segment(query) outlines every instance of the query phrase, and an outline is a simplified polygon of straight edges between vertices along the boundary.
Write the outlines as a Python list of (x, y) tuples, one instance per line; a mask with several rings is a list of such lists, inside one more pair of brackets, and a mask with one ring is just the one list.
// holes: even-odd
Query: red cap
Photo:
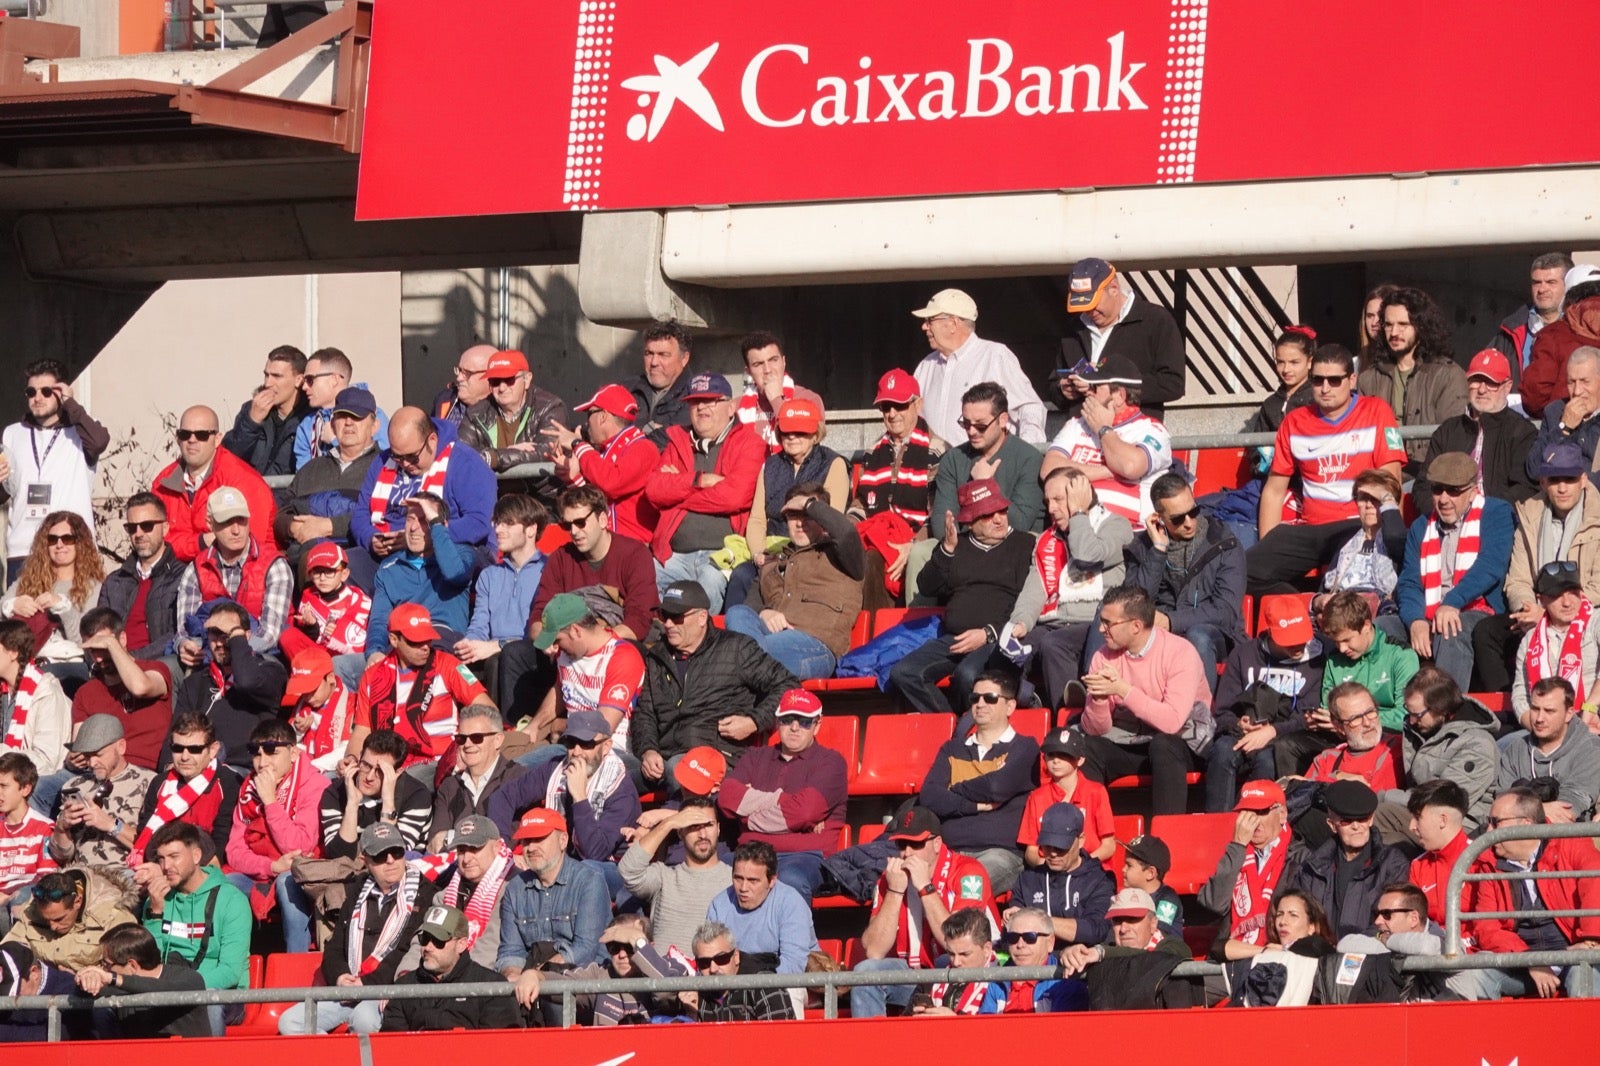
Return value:
[(1275, 805), (1286, 805), (1286, 799), (1283, 790), (1275, 781), (1262, 779), (1250, 781), (1244, 784), (1234, 810), (1244, 810), (1263, 811)]
[(522, 352), (514, 350), (496, 351), (488, 361), (485, 372), (487, 377), (492, 378), (509, 376), (516, 373), (529, 371), (529, 367), (526, 357)]
[(779, 717), (786, 715), (798, 715), (810, 718), (820, 718), (823, 713), (823, 707), (819, 698), (811, 692), (802, 688), (792, 688), (783, 693), (775, 713)]
[(782, 403), (775, 413), (773, 420), (775, 428), (780, 432), (817, 433), (821, 426), (823, 415), (819, 405), (809, 399), (798, 398)]
[(1511, 379), (1511, 371), (1507, 356), (1493, 349), (1485, 349), (1478, 352), (1471, 360), (1466, 375), (1469, 379), (1475, 376), (1487, 378), (1496, 384), (1503, 384)]
[(1262, 598), (1262, 627), (1279, 647), (1291, 647), (1309, 643), (1313, 636), (1312, 624), (1303, 598), (1297, 595), (1269, 595)]
[(886, 403), (905, 404), (920, 396), (920, 389), (913, 375), (899, 369), (891, 369), (880, 378), (874, 403)]
[(513, 840), (536, 840), (543, 839), (555, 831), (568, 832), (568, 826), (564, 817), (560, 812), (538, 806), (526, 812), (522, 817), (513, 835)]
[(1010, 504), (994, 477), (967, 481), (959, 487), (957, 497), (959, 508), (956, 518), (959, 523), (969, 524), (984, 516), (1009, 509)]
[(674, 770), (674, 776), (684, 791), (697, 795), (709, 795), (719, 786), (727, 771), (727, 761), (721, 752), (711, 746), (701, 746), (691, 749), (680, 759)]
[(319, 568), (334, 569), (348, 565), (347, 557), (344, 551), (337, 543), (325, 540), (313, 545), (305, 555), (306, 572)]
[(414, 644), (426, 644), (439, 639), (439, 634), (432, 624), (430, 614), (426, 608), (418, 604), (406, 603), (395, 607), (389, 615), (388, 626), (391, 633), (397, 633)]
[(281, 705), (288, 706), (297, 704), (301, 698), (314, 692), (333, 671), (333, 663), (329, 652), (320, 645), (312, 645), (295, 654), (291, 662), (291, 669)]
[(575, 411), (587, 411), (593, 409), (603, 410), (620, 418), (630, 420), (638, 415), (638, 404), (630, 391), (620, 384), (609, 384), (604, 386), (587, 402), (576, 407)]

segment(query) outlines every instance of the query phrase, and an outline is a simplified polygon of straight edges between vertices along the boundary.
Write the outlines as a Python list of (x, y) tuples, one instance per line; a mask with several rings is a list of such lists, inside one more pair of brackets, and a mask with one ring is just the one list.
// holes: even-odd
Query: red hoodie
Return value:
[[(1414, 859), (1410, 868), (1410, 880), (1420, 888), (1428, 898), (1429, 919), (1442, 925), (1445, 921), (1446, 892), (1450, 871), (1458, 858), (1468, 846), (1468, 837), (1463, 829), (1443, 848), (1437, 851), (1428, 851)], [(1464, 884), (1461, 895), (1461, 905), (1463, 910), (1467, 909), (1469, 898), (1469, 886)]]
[(1535, 338), (1528, 365), (1523, 371), (1521, 385), (1524, 408), (1532, 417), (1539, 418), (1547, 406), (1568, 397), (1566, 378), (1566, 362), (1572, 351), (1581, 346), (1600, 345), (1600, 296), (1582, 299), (1566, 309), (1561, 318), (1542, 329)]

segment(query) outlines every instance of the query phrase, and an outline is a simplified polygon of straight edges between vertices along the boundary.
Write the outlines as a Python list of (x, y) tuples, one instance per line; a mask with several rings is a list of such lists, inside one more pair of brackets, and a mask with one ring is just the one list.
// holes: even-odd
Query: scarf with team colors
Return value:
[[(1574, 706), (1581, 706), (1587, 701), (1583, 679), (1582, 645), (1585, 633), (1591, 620), (1593, 607), (1587, 597), (1582, 597), (1577, 617), (1566, 628), (1556, 661), (1555, 675), (1566, 679), (1575, 689)], [(1549, 643), (1549, 621), (1547, 615), (1541, 617), (1533, 632), (1525, 659), (1526, 680), (1529, 689), (1546, 675)]]
[(128, 866), (136, 867), (144, 861), (144, 854), (153, 835), (165, 825), (181, 819), (215, 782), (219, 767), (218, 759), (214, 758), (199, 774), (187, 781), (180, 781), (175, 769), (169, 769), (159, 790), (157, 803), (150, 818), (139, 832), (128, 859)]
[(1230, 938), (1249, 944), (1265, 945), (1270, 938), (1267, 920), (1271, 902), (1285, 867), (1292, 831), (1286, 824), (1263, 858), (1259, 851), (1247, 845), (1245, 857), (1234, 886), (1231, 910)]
[(400, 943), (400, 935), (410, 915), (414, 912), (422, 877), (417, 870), (408, 866), (398, 889), (398, 898), (384, 922), (370, 954), (363, 958), (361, 954), (361, 946), (364, 941), (367, 916), (367, 901), (378, 894), (376, 885), (370, 876), (364, 879), (360, 893), (354, 904), (347, 941), (347, 972), (362, 977), (368, 977)]
[(936, 983), (930, 990), (930, 994), (935, 1002), (952, 1010), (959, 1015), (975, 1015), (980, 1013), (985, 998), (992, 982), (975, 982), (970, 984), (953, 986), (947, 983)]
[(315, 641), (334, 655), (364, 653), (371, 610), (371, 597), (353, 584), (347, 583), (332, 600), (327, 600), (313, 588), (308, 588), (302, 596), (300, 608), (309, 607), (318, 619), (318, 630)]
[[(1442, 576), (1442, 540), (1436, 518), (1427, 523), (1421, 544), (1420, 555), (1421, 582), (1423, 587), (1426, 619), (1432, 621), (1443, 599)], [(1474, 496), (1461, 524), (1456, 548), (1453, 572), (1457, 579), (1470, 570), (1476, 560), (1480, 545), (1480, 521), (1485, 499), (1481, 492)], [(1492, 610), (1482, 597), (1463, 609), (1487, 611)]]
[[(514, 869), (512, 852), (502, 840), (494, 861), (474, 889), (463, 911), (468, 925), (467, 945), (469, 949), (482, 934), (493, 917), (502, 885)], [(457, 908), (462, 889), (463, 875), (457, 861), (451, 880), (436, 899), (436, 903)]]
[(865, 456), (857, 483), (857, 494), (870, 516), (886, 509), (898, 514), (915, 528), (927, 523), (929, 515), (929, 485), (938, 461), (932, 456), (931, 435), (926, 422), (920, 418), (899, 453), (897, 465), (895, 443), (886, 433)]
[(25, 752), (27, 748), (26, 727), (36, 692), (41, 679), (39, 669), (30, 661), (22, 667), (16, 686), (11, 718), (0, 747)]
[(300, 747), (314, 759), (330, 754), (335, 748), (348, 743), (354, 699), (352, 695), (334, 674), (332, 691), (327, 702), (322, 708), (311, 711), (313, 724), (300, 739)]
[[(379, 532), (388, 532), (390, 528), (386, 519), (390, 498), (395, 488), (398, 476), (398, 468), (392, 457), (384, 462), (374, 486), (371, 501), (370, 517), (373, 528)], [(412, 495), (422, 492), (430, 492), (442, 496), (444, 489), (449, 460), (455, 441), (440, 448), (432, 464), (422, 477), (421, 484)]]
[[(757, 427), (770, 449), (775, 450), (777, 446), (777, 435), (771, 419), (776, 415), (776, 408), (770, 414), (763, 409), (766, 399), (753, 382), (747, 382), (744, 392), (736, 403), (735, 416), (739, 423)], [(784, 375), (782, 395), (784, 403), (794, 399), (796, 388), (791, 376)]]

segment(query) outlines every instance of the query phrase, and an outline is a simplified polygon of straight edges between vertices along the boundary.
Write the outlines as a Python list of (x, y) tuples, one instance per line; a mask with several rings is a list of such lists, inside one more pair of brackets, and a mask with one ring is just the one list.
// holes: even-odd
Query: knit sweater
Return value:
[(1034, 535), (1013, 528), (1003, 542), (993, 546), (981, 546), (969, 533), (959, 540), (954, 554), (946, 553), (942, 546), (935, 549), (919, 578), (920, 591), (946, 605), (942, 631), (949, 634), (958, 634), (966, 630), (988, 626), (1000, 627), (1008, 620), (1032, 566)]
[(731, 886), (731, 866), (722, 861), (708, 868), (694, 868), (687, 864), (671, 865), (653, 861), (650, 853), (633, 843), (618, 862), (618, 871), (628, 891), (639, 898), (650, 901), (650, 916), (654, 933), (653, 945), (662, 951), (674, 946), (686, 954), (691, 953), (693, 933), (705, 920), (709, 904)]
[(1152, 630), (1149, 643), (1140, 651), (1111, 651), (1105, 647), (1095, 653), (1088, 673), (1107, 670), (1129, 683), (1131, 691), (1124, 697), (1090, 697), (1079, 724), (1087, 735), (1107, 736), (1119, 743), (1136, 742), (1156, 732), (1172, 735), (1180, 732), (1198, 702), (1210, 707), (1211, 695), (1198, 654), (1188, 641), (1164, 630)]
[[(935, 757), (920, 791), (919, 801), (941, 819), (943, 840), (950, 848), (1016, 848), (1020, 823), (1029, 795), (1039, 782), (1039, 752), (1036, 740), (1009, 727), (987, 750), (980, 753), (976, 733), (946, 741)], [(980, 811), (979, 804), (993, 805), (994, 810)]]

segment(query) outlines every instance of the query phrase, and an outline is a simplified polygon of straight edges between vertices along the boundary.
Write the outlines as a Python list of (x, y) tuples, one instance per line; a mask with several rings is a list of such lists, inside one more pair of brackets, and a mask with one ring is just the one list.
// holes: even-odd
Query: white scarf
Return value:
[(367, 901), (377, 895), (376, 884), (370, 876), (365, 879), (351, 915), (347, 941), (347, 973), (362, 977), (370, 975), (399, 943), (400, 935), (410, 915), (414, 912), (421, 879), (418, 871), (408, 865), (398, 889), (398, 898), (386, 919), (370, 954), (363, 958), (361, 954), (367, 916)]
[[(588, 786), (588, 800), (596, 813), (602, 811), (608, 798), (627, 775), (626, 768), (616, 751), (608, 752), (590, 778)], [(549, 810), (561, 810), (561, 804), (567, 792), (566, 777), (561, 764), (557, 764), (547, 784), (544, 805)]]

